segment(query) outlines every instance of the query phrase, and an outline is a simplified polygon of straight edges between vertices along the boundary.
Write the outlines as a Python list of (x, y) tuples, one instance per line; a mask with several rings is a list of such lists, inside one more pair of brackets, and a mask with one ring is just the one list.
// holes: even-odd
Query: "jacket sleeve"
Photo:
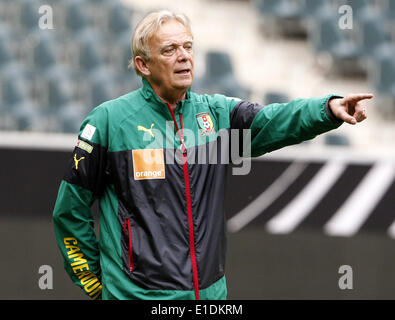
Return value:
[(82, 288), (89, 297), (96, 299), (101, 299), (101, 273), (98, 243), (94, 229), (94, 221), (91, 211), (91, 207), (95, 199), (99, 197), (105, 185), (106, 175), (107, 134), (106, 111), (99, 107), (94, 109), (81, 126), (76, 147), (75, 147), (59, 189), (53, 213), (53, 221), (56, 240), (62, 255), (65, 269), (75, 284)]
[(251, 147), (250, 154), (254, 157), (276, 150), (288, 145), (297, 144), (303, 141), (311, 139), (320, 134), (339, 127), (343, 122), (335, 117), (329, 107), (329, 100), (340, 96), (329, 95), (323, 98), (297, 99), (287, 103), (276, 103), (265, 106), (244, 101), (237, 102), (231, 110), (230, 117), (230, 123), (231, 129), (250, 129), (251, 137)]

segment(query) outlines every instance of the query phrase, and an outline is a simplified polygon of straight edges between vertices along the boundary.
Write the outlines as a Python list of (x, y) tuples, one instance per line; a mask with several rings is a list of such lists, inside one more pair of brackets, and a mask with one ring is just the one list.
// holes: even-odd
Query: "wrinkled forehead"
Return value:
[(193, 37), (190, 31), (180, 22), (176, 20), (169, 20), (162, 23), (157, 30), (150, 39), (149, 43), (151, 47), (162, 47), (167, 45), (176, 44), (181, 45), (187, 42), (193, 42)]

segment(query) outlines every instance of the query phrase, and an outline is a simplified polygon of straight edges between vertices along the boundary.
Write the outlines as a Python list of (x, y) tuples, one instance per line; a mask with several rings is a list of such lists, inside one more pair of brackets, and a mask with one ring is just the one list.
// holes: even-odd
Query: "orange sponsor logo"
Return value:
[(135, 180), (154, 179), (165, 179), (165, 175), (164, 154), (163, 149), (139, 149), (135, 150), (132, 150), (133, 161), (134, 177)]

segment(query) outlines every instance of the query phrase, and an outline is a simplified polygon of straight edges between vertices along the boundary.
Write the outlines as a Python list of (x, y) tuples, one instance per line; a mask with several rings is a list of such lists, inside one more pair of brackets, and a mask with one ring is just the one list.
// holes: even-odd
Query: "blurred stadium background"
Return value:
[[(295, 98), (359, 92), (373, 92), (376, 98), (368, 103), (368, 120), (354, 127), (346, 125), (311, 141), (277, 151), (254, 160), (249, 176), (229, 176), (226, 212), (228, 219), (228, 251), (227, 272), (229, 299), (395, 299), (395, 256), (394, 252), (395, 218), (395, 0), (182, 0), (119, 1), (113, 0), (0, 0), (0, 238), (2, 253), (0, 268), (0, 299), (86, 299), (83, 293), (73, 285), (64, 271), (53, 233), (51, 217), (59, 183), (74, 145), (81, 121), (96, 105), (139, 87), (141, 81), (127, 66), (130, 57), (130, 39), (136, 22), (151, 9), (168, 8), (184, 12), (191, 18), (195, 41), (195, 92), (220, 93), (266, 104), (288, 101)], [(38, 269), (41, 265), (51, 265), (54, 271), (53, 290), (40, 290)], [(341, 265), (351, 265), (354, 277), (353, 290), (341, 290), (338, 285)], [(47, 4), (53, 11), (53, 30), (41, 30), (39, 7)], [(339, 29), (339, 7), (349, 5), (353, 11), (352, 29)]]

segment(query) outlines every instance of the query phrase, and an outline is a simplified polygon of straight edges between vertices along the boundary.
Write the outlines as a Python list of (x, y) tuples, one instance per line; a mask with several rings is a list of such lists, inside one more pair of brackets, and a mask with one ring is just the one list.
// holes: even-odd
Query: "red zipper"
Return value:
[[(134, 270), (133, 254), (132, 247), (132, 239), (131, 230), (130, 219), (125, 219), (124, 222), (124, 231), (125, 235), (128, 235), (128, 240), (129, 238), (128, 247), (128, 260), (129, 270), (132, 271)], [(128, 234), (127, 234), (126, 230), (126, 226), (128, 229)]]
[(191, 201), (191, 197), (190, 188), (188, 168), (187, 157), (187, 153), (184, 140), (182, 115), (180, 112), (181, 133), (176, 121), (175, 116), (169, 104), (166, 103), (169, 110), (171, 114), (179, 136), (180, 137), (181, 145), (182, 157), (183, 161), (184, 179), (186, 191), (187, 206), (189, 229), (189, 234), (190, 248), (192, 267), (194, 287), (195, 299), (199, 301), (199, 289), (197, 267), (197, 263), (196, 259), (194, 239), (193, 222)]

